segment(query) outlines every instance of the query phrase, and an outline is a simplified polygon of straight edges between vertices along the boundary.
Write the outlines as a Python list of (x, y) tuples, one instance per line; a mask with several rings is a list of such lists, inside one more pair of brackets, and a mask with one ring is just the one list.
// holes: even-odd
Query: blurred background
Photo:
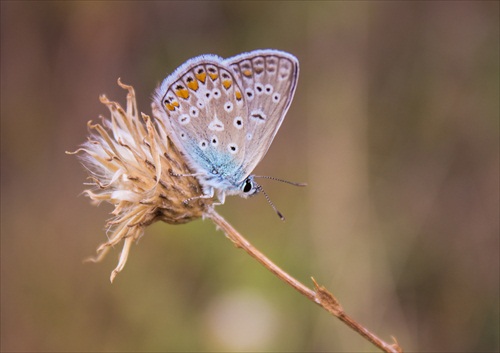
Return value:
[(258, 248), (295, 277), (311, 287), (311, 275), (336, 295), (348, 313), (387, 342), (393, 334), (406, 351), (499, 351), (499, 2), (484, 2), (27, 2), (1, 1), (1, 351), (301, 351), (377, 351), (347, 327), (283, 283), (231, 243), (207, 220), (180, 226), (155, 223), (132, 251), (124, 271), (110, 285), (109, 274), (116, 265), (120, 249), (114, 249), (101, 264), (81, 264), (106, 239), (105, 224), (112, 206), (93, 207), (82, 193), (87, 174), (76, 158), (63, 152), (74, 150), (87, 138), (87, 121), (109, 113), (98, 100), (100, 93), (124, 104), (126, 93), (115, 84), (118, 77), (135, 87), (140, 111), (150, 114), (151, 93), (164, 78), (187, 59), (208, 52), (227, 57), (262, 47), (289, 51), (300, 59), (301, 72), (295, 99), (272, 146), (255, 173), (309, 183), (306, 189), (264, 180), (264, 188), (288, 220), (282, 223), (261, 195), (248, 200), (230, 196), (218, 210)]

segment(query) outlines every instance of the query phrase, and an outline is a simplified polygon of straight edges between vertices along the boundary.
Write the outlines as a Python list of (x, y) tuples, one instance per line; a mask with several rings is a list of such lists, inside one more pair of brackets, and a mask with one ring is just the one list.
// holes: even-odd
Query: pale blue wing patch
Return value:
[(246, 107), (241, 89), (229, 69), (224, 66), (219, 58), (214, 56), (203, 56), (190, 60), (168, 77), (157, 91), (155, 97), (156, 104), (163, 108), (165, 122), (174, 142), (185, 154), (189, 164), (196, 173), (212, 187), (225, 189), (237, 188), (239, 183), (244, 179), (243, 159), (246, 146), (245, 128), (248, 123)]

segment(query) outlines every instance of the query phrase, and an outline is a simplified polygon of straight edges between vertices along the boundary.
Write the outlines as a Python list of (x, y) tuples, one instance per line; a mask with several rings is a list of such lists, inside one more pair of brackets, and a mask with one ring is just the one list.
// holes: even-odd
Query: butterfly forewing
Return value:
[(245, 126), (248, 121), (246, 108), (242, 91), (229, 68), (224, 67), (218, 60), (211, 60), (205, 56), (200, 58), (199, 62), (188, 62), (180, 68), (176, 79), (166, 89), (162, 102), (168, 118), (167, 124), (169, 125), (174, 141), (185, 153), (195, 171), (204, 174), (211, 173), (234, 184), (243, 178), (242, 171), (243, 156), (245, 155)]
[(269, 148), (271, 143), (279, 128), (291, 103), (295, 90), (298, 77), (298, 60), (290, 54), (274, 50), (262, 50), (243, 54), (225, 60), (236, 78), (241, 88), (247, 107), (248, 125), (245, 132), (246, 144), (244, 162), (247, 175), (251, 172), (264, 156)]

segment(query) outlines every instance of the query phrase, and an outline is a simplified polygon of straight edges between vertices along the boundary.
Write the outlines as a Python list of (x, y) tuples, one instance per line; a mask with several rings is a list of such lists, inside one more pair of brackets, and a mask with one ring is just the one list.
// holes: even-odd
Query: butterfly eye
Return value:
[(243, 192), (248, 193), (253, 189), (253, 186), (250, 180), (248, 178), (245, 182), (244, 186), (243, 187)]

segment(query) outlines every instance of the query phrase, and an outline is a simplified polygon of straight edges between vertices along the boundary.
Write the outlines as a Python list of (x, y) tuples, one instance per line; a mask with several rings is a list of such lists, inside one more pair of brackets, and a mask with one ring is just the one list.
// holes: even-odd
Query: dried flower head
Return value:
[(100, 261), (112, 247), (124, 241), (118, 265), (111, 274), (111, 282), (125, 265), (131, 244), (143, 235), (145, 227), (158, 220), (173, 224), (182, 224), (201, 217), (208, 211), (212, 204), (212, 200), (196, 199), (186, 203), (187, 199), (202, 195), (202, 189), (196, 178), (193, 177), (182, 155), (167, 136), (165, 126), (158, 117), (153, 121), (149, 116), (138, 113), (134, 89), (118, 80), (120, 87), (128, 90), (126, 111), (118, 103), (109, 101), (105, 96), (100, 96), (100, 101), (107, 106), (111, 113), (110, 119), (101, 116), (102, 124), (88, 123), (90, 134), (89, 140), (79, 149), (73, 153), (83, 152), (80, 159), (89, 172), (92, 188), (83, 192), (96, 204), (105, 201), (114, 205), (113, 217), (108, 223), (108, 241), (100, 245), (97, 250), (97, 256), (88, 260), (95, 262)]

